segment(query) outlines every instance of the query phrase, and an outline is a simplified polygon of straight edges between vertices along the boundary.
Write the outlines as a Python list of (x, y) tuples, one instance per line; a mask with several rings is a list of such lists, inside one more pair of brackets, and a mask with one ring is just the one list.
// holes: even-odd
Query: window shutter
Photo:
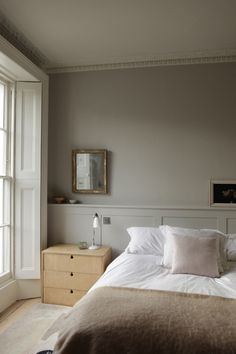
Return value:
[(40, 279), (40, 201), (41, 141), (41, 92), (42, 90), (41, 83), (23, 82), (18, 82), (16, 88), (16, 118), (15, 127), (16, 131), (15, 146), (15, 276), (19, 279)]

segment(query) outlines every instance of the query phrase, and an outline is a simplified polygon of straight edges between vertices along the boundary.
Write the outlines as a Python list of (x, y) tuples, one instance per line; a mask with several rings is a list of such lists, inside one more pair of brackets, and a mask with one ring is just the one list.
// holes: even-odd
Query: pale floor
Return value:
[(0, 314), (0, 334), (6, 330), (9, 327), (25, 313), (31, 308), (34, 304), (41, 303), (41, 298), (34, 298), (36, 299), (19, 300), (17, 301), (4, 311)]

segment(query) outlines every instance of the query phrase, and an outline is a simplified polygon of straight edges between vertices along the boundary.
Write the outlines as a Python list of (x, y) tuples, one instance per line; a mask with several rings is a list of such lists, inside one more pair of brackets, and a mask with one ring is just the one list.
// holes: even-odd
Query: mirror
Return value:
[(107, 194), (107, 150), (97, 149), (99, 150), (72, 150), (72, 176), (73, 192), (92, 194)]

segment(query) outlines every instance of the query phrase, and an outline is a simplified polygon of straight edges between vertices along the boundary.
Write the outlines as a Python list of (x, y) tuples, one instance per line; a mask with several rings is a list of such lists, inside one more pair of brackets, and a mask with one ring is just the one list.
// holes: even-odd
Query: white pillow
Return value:
[(228, 234), (226, 238), (225, 244), (226, 256), (228, 261), (236, 261), (236, 234)]
[(163, 256), (164, 252), (164, 236), (159, 228), (149, 227), (129, 227), (127, 231), (131, 239), (125, 251), (132, 254), (151, 255)]
[(187, 228), (173, 227), (166, 225), (162, 225), (164, 226), (160, 226), (160, 231), (164, 234), (165, 238), (163, 265), (165, 267), (172, 268), (173, 246), (171, 236), (173, 234), (181, 236), (194, 237), (219, 237), (219, 250), (217, 259), (219, 271), (221, 274), (227, 267), (227, 263), (224, 243), (225, 245), (226, 235), (217, 230), (207, 229), (193, 229)]

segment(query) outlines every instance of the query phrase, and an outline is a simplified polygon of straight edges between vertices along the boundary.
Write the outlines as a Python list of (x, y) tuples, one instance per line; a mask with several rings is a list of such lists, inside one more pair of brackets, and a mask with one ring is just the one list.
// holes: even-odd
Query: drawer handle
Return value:
[(73, 272), (72, 273), (71, 271), (70, 276), (73, 276)]
[(73, 290), (70, 290), (70, 293), (73, 294)]
[(70, 257), (72, 260), (74, 258), (72, 254)]

